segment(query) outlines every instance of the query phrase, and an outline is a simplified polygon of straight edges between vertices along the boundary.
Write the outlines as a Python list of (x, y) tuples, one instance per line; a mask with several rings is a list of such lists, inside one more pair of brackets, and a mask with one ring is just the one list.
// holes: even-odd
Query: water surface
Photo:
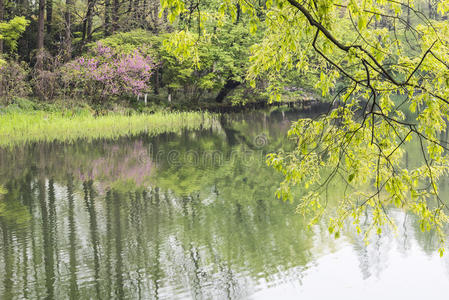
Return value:
[(285, 111), (267, 111), (220, 116), (212, 128), (191, 130), (150, 137), (143, 135), (111, 140), (79, 141), (75, 143), (47, 143), (0, 150), (0, 182), (9, 192), (0, 199), (0, 299), (277, 299), (380, 299), (405, 299), (442, 298), (449, 293), (449, 257), (439, 258), (436, 252), (437, 238), (433, 233), (422, 233), (415, 218), (400, 212), (391, 212), (399, 227), (397, 233), (387, 232), (373, 238), (369, 246), (349, 226), (340, 239), (336, 240), (327, 234), (325, 223), (307, 231), (303, 221), (295, 212), (295, 205), (277, 200), (274, 194), (281, 177), (265, 165), (265, 153), (293, 147), (284, 137), (292, 121), (301, 114)]

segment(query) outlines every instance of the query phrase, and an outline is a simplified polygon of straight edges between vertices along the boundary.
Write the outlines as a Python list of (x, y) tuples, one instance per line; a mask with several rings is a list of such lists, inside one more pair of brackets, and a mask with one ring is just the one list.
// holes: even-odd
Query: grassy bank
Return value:
[(157, 112), (153, 114), (135, 114), (130, 116), (115, 114), (111, 114), (95, 117), (90, 114), (74, 115), (67, 116), (67, 113), (59, 112), (31, 111), (22, 111), (20, 112), (13, 112), (0, 115), (0, 147), (10, 147), (32, 142), (50, 142), (55, 141), (70, 142), (80, 139), (90, 140), (100, 138), (105, 138), (110, 139), (128, 135), (133, 135), (143, 133), (150, 135), (155, 135), (168, 132), (177, 132), (183, 129), (210, 128), (213, 124), (215, 116), (209, 113), (193, 112), (176, 112), (172, 113), (162, 112)]

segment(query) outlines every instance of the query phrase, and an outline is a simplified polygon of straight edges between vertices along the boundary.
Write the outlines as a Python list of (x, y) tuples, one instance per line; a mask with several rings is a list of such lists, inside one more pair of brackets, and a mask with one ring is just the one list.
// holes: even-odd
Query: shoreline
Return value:
[(61, 112), (32, 111), (34, 112), (18, 112), (5, 114), (0, 117), (0, 147), (4, 148), (13, 147), (35, 142), (52, 142), (56, 141), (65, 142), (73, 142), (80, 139), (85, 139), (89, 140), (101, 138), (112, 139), (124, 136), (145, 133), (149, 135), (155, 135), (168, 132), (178, 132), (185, 129), (208, 128), (213, 127), (215, 115), (207, 112), (159, 112), (151, 114), (141, 114), (128, 115), (110, 114), (101, 116), (85, 115), (78, 115), (66, 116)]

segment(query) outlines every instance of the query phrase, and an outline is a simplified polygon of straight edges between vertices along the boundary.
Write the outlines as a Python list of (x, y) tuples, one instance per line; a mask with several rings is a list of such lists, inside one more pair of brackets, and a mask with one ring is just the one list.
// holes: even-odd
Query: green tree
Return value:
[[(393, 206), (411, 211), (420, 217), (421, 230), (436, 229), (442, 244), (444, 240), (443, 226), (448, 222), (447, 206), (438, 193), (438, 180), (447, 173), (449, 164), (444, 152), (446, 144), (440, 140), (440, 134), (445, 131), (449, 100), (449, 33), (449, 22), (442, 17), (449, 11), (449, 1), (440, 1), (429, 19), (419, 8), (418, 1), (375, 0), (363, 1), (308, 0), (300, 2), (293, 0), (269, 0), (262, 7), (255, 1), (224, 1), (220, 10), (223, 15), (231, 15), (235, 20), (237, 12), (245, 12), (250, 18), (249, 26), (253, 33), (259, 27), (265, 27), (262, 41), (253, 47), (253, 54), (247, 79), (253, 82), (262, 76), (269, 78), (272, 99), (278, 99), (282, 87), (276, 85), (283, 70), (293, 70), (304, 75), (317, 73), (319, 78), (314, 86), (325, 96), (332, 95), (332, 110), (313, 119), (301, 119), (293, 125), (289, 135), (298, 142), (294, 151), (269, 155), (268, 163), (284, 174), (285, 178), (277, 194), (281, 199), (292, 199), (291, 186), (303, 185), (309, 192), (299, 200), (298, 210), (311, 218), (313, 224), (326, 212), (326, 190), (331, 182), (342, 179), (347, 189), (339, 204), (339, 208), (330, 212), (332, 216), (329, 231), (337, 236), (344, 223), (350, 219), (360, 231), (359, 216), (366, 211), (372, 212), (371, 225), (365, 230), (365, 237), (373, 230), (380, 233), (384, 225), (394, 225), (388, 215), (387, 207)], [(187, 5), (183, 0), (163, 0), (162, 7), (168, 10), (169, 20), (188, 13)], [(414, 143), (420, 148), (421, 165), (408, 169), (403, 162), (405, 147)]]
[(15, 17), (8, 22), (0, 22), (0, 39), (6, 43), (11, 52), (16, 52), (18, 45), (18, 40), (30, 22), (23, 17)]

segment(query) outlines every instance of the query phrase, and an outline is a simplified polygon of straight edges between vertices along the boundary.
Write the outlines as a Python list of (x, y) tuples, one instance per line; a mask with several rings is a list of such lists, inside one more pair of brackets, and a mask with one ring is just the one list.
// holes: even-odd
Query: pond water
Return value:
[(117, 139), (88, 142), (39, 144), (0, 150), (0, 182), (8, 191), (0, 201), (0, 299), (278, 299), (416, 299), (431, 298), (442, 299), (449, 294), (449, 254), (440, 259), (436, 251), (437, 239), (433, 233), (422, 233), (414, 216), (393, 210), (392, 215), (398, 225), (398, 230), (373, 237), (369, 246), (349, 227), (337, 240), (327, 234), (325, 223), (307, 231), (303, 220), (295, 212), (295, 205), (277, 200), (274, 194), (281, 177), (265, 165), (265, 153), (293, 146), (284, 138), (291, 122), (302, 115), (292, 112), (273, 111), (236, 114), (218, 117), (213, 127), (149, 137), (144, 135)]

